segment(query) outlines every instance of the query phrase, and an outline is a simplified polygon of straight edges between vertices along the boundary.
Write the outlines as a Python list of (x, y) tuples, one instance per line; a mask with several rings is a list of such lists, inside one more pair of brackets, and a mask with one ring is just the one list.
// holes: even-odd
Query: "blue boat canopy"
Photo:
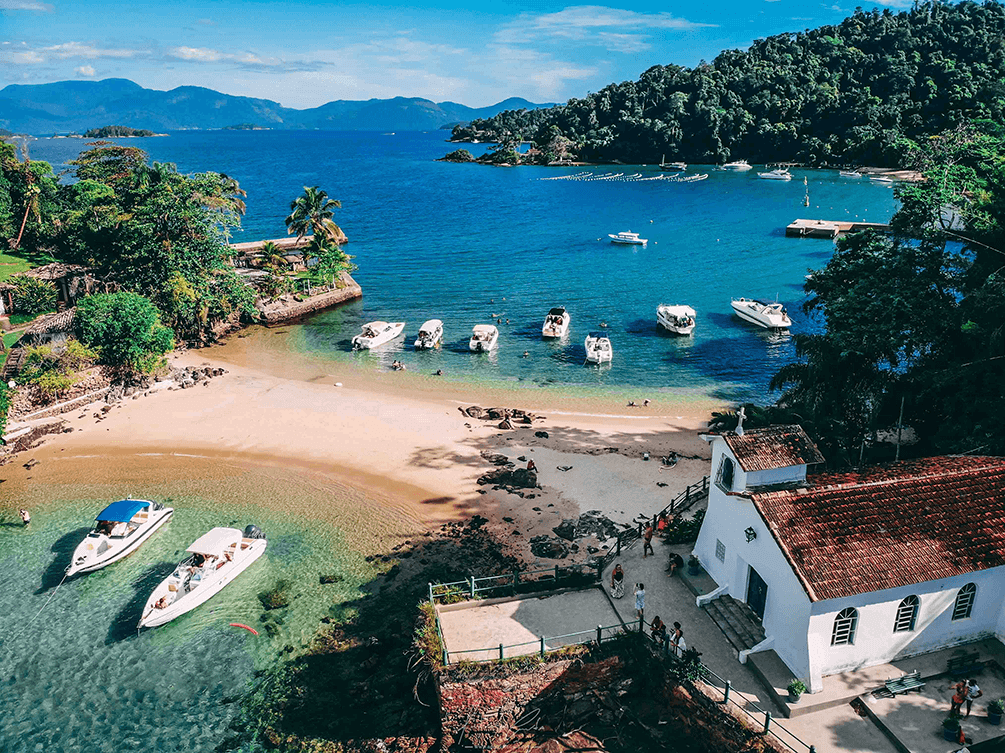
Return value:
[(143, 500), (129, 500), (116, 501), (104, 509), (96, 518), (97, 521), (122, 522), (127, 522), (131, 520), (136, 513), (148, 507), (151, 503)]

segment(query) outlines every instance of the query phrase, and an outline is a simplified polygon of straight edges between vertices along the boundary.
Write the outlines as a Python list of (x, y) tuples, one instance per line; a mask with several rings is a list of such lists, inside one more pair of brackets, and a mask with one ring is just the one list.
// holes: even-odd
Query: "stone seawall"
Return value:
[(340, 283), (342, 287), (298, 300), (292, 296), (284, 296), (279, 300), (260, 308), (261, 321), (266, 324), (275, 324), (300, 318), (312, 313), (329, 308), (345, 302), (362, 298), (362, 290), (358, 283), (348, 274), (343, 274)]

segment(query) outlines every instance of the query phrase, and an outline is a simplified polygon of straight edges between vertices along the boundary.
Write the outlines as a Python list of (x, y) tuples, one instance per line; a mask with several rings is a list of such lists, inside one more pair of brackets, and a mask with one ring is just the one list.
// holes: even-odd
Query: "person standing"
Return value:
[(967, 708), (966, 717), (970, 716), (973, 703), (976, 699), (981, 697), (983, 693), (973, 677), (967, 680), (966, 697), (966, 706)]
[(611, 594), (613, 598), (619, 599), (623, 597), (624, 593), (624, 573), (621, 564), (617, 563), (612, 571), (611, 582)]
[(27, 527), (30, 523), (31, 519), (29, 512), (25, 509), (21, 508), (23, 509), (19, 509), (19, 514), (22, 521), (23, 526)]
[(636, 584), (634, 593), (635, 595), (635, 607), (637, 614), (637, 618), (644, 619), (645, 599), (645, 591), (643, 583), (640, 582)]
[(963, 680), (950, 687), (955, 691), (951, 699), (951, 705), (950, 716), (960, 716), (961, 708), (967, 697), (967, 684)]
[(647, 552), (654, 555), (654, 551), (651, 543), (654, 531), (651, 522), (646, 526), (643, 536), (644, 540), (643, 558), (646, 558)]
[(674, 655), (681, 657), (687, 648), (681, 624), (676, 620), (673, 624), (674, 630), (670, 639), (671, 645)]

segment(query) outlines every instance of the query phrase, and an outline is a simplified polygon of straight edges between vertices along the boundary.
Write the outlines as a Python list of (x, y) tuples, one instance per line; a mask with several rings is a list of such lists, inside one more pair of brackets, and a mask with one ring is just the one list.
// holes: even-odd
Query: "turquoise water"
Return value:
[[(533, 386), (620, 385), (700, 391), (727, 398), (765, 398), (770, 377), (795, 355), (792, 340), (741, 323), (731, 315), (730, 297), (776, 298), (787, 305), (797, 334), (820, 327), (800, 312), (806, 271), (824, 266), (833, 248), (828, 240), (785, 239), (784, 227), (797, 217), (888, 222), (897, 204), (889, 187), (839, 177), (836, 171), (794, 171), (792, 182), (759, 180), (755, 171), (734, 174), (696, 165), (709, 179), (696, 183), (540, 180), (588, 170), (573, 168), (495, 168), (434, 162), (453, 147), (443, 141), (447, 132), (399, 134), (304, 132), (180, 132), (167, 137), (124, 141), (147, 150), (155, 160), (176, 162), (183, 171), (214, 169), (235, 176), (249, 193), (242, 240), (284, 236), (289, 203), (305, 186), (317, 184), (344, 203), (336, 218), (347, 233), (365, 295), (361, 302), (315, 316), (302, 325), (304, 347), (316, 354), (345, 354), (361, 323), (376, 319), (407, 322), (406, 337), (379, 352), (350, 356), (368, 366), (384, 368), (396, 357), (415, 371), (443, 369), (448, 378), (500, 380)], [(694, 337), (676, 338), (659, 333), (654, 311), (659, 303), (689, 303), (699, 314)], [(604, 321), (615, 351), (612, 365), (584, 367), (583, 338)], [(502, 317), (498, 352), (474, 356), (466, 350), (472, 325), (490, 322), (492, 313)], [(542, 342), (539, 328), (550, 306), (565, 305), (573, 315), (571, 334), (565, 342)], [(431, 317), (445, 321), (445, 347), (438, 352), (415, 353), (410, 346), (420, 325)], [(32, 157), (63, 163), (84, 146), (77, 140), (40, 140), (32, 145)], [(632, 229), (650, 240), (646, 248), (611, 246), (606, 234)], [(658, 174), (654, 167), (589, 168), (594, 173)], [(808, 179), (811, 207), (803, 207), (804, 177)]]
[[(342, 617), (346, 604), (360, 597), (360, 586), (375, 575), (362, 554), (346, 543), (340, 527), (320, 524), (294, 509), (278, 510), (255, 504), (240, 504), (195, 494), (185, 494), (167, 500), (176, 510), (171, 520), (135, 553), (105, 569), (59, 583), (73, 550), (103, 502), (72, 498), (45, 506), (32, 504), (33, 522), (27, 530), (12, 522), (0, 522), (0, 571), (5, 575), (0, 600), (0, 746), (5, 753), (143, 750), (209, 753), (234, 733), (229, 726), (256, 672), (307, 644), (324, 616)], [(241, 528), (251, 522), (258, 523), (270, 538), (266, 554), (210, 601), (165, 626), (137, 633), (136, 624), (149, 593), (184, 555), (184, 548), (207, 529), (221, 524)], [(257, 596), (282, 580), (289, 582), (290, 607), (266, 614)], [(339, 504), (329, 488), (309, 504)], [(320, 585), (320, 574), (342, 576), (339, 583)], [(259, 636), (229, 625), (243, 622), (259, 631)], [(0, 516), (5, 521), (16, 519), (12, 509)], [(271, 485), (258, 479), (260, 490)]]

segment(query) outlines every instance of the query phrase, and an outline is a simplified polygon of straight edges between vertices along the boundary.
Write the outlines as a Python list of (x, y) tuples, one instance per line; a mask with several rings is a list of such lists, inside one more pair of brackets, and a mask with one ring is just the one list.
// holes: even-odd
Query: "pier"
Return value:
[(892, 227), (888, 224), (865, 222), (796, 219), (786, 227), (786, 236), (793, 237), (827, 238), (833, 239), (841, 235), (872, 229), (881, 232), (890, 232)]

